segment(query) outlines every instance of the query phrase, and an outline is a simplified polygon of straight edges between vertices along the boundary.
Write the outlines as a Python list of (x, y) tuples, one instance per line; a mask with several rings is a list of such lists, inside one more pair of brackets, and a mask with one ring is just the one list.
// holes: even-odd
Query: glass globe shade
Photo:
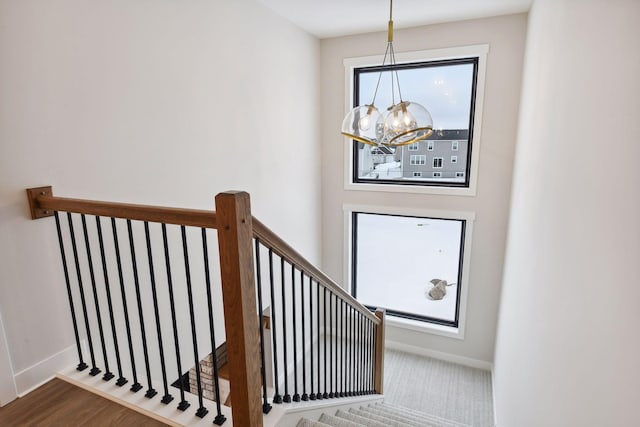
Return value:
[(371, 145), (378, 146), (378, 135), (380, 132), (382, 120), (382, 116), (378, 109), (372, 104), (370, 105), (358, 106), (351, 110), (344, 119), (342, 124), (341, 133), (350, 138)]
[(431, 116), (427, 109), (418, 103), (407, 101), (403, 101), (390, 107), (384, 117), (383, 134), (380, 143), (391, 146), (399, 146), (411, 144), (417, 141), (428, 138), (433, 132), (433, 121)]

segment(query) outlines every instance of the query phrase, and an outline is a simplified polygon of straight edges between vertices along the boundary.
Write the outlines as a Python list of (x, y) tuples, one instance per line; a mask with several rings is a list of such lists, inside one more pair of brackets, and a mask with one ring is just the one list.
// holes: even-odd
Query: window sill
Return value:
[(453, 327), (434, 324), (422, 321), (401, 318), (396, 316), (386, 315), (386, 322), (387, 326), (410, 330), (457, 339), (464, 340), (464, 331), (462, 327)]

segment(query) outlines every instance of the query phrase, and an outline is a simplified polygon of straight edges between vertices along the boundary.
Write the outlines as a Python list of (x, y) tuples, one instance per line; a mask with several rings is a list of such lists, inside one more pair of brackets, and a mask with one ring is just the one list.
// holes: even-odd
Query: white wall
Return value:
[(323, 155), (322, 163), (323, 185), (322, 191), (323, 259), (325, 271), (342, 284), (344, 251), (343, 204), (362, 204), (393, 207), (476, 212), (473, 234), (465, 339), (461, 340), (390, 327), (387, 333), (387, 339), (437, 351), (487, 362), (492, 362), (509, 204), (509, 198), (526, 25), (526, 14), (507, 16), (428, 26), (396, 31), (395, 48), (400, 52), (483, 44), (489, 44), (486, 75), (484, 113), (480, 145), (480, 162), (476, 196), (472, 197), (392, 193), (344, 190), (344, 140), (339, 131), (345, 113), (344, 58), (382, 54), (386, 43), (386, 32), (321, 40), (322, 133)]
[(24, 188), (52, 184), (56, 195), (211, 209), (215, 193), (229, 189), (249, 190), (255, 215), (317, 263), (320, 258), (320, 152), (318, 132), (319, 42), (253, 0), (227, 1), (118, 0), (91, 2), (80, 0), (0, 1), (0, 262), (0, 306), (15, 374), (24, 371), (73, 344), (70, 320), (53, 220), (30, 221)]
[(640, 100), (639, 1), (535, 0), (530, 16), (508, 243), (495, 358), (495, 385), (498, 426), (620, 426), (639, 425), (640, 379), (640, 285), (640, 222), (639, 166)]

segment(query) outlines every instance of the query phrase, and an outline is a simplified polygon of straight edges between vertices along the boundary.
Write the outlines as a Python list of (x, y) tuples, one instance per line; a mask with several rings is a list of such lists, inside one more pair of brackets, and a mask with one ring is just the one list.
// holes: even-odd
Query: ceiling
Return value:
[[(386, 30), (389, 13), (389, 0), (258, 0), (266, 6), (303, 29), (319, 38), (325, 38)], [(478, 18), (524, 12), (529, 10), (532, 0), (395, 0), (393, 7), (393, 19), (395, 28), (404, 28), (436, 23)]]

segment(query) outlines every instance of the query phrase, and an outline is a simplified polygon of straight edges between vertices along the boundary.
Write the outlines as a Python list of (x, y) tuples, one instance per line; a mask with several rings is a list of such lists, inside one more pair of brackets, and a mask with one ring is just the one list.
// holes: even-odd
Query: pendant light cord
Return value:
[[(403, 102), (401, 92), (398, 74), (393, 68), (396, 64), (395, 53), (393, 45), (394, 26), (393, 23), (393, 0), (390, 0), (389, 18), (388, 27), (388, 42), (382, 62), (383, 67), (386, 63), (387, 57), (390, 57), (390, 66), (392, 67), (391, 74), (392, 72), (391, 79), (392, 105), (395, 105), (395, 87), (397, 86), (398, 94), (401, 102)], [(381, 71), (378, 77), (371, 105), (374, 105), (381, 80), (383, 71)]]

